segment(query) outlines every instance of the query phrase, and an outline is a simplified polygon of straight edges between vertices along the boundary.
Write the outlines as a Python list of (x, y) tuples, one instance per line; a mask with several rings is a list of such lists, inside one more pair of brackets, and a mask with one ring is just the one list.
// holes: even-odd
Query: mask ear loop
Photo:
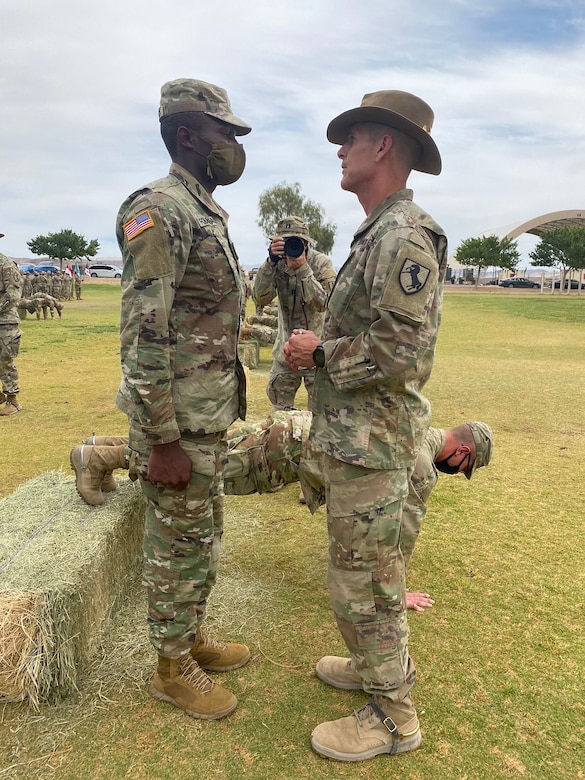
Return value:
[(472, 452), (467, 452), (456, 466), (452, 466), (447, 462), (457, 453), (457, 448), (446, 457), (435, 462), (435, 466), (444, 473), (451, 474), (455, 474), (465, 470), (461, 468), (466, 460), (470, 458)]

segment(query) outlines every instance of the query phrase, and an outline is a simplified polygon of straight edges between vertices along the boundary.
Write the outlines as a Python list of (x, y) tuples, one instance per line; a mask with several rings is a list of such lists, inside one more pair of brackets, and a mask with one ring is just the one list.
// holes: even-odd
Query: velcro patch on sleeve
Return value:
[(428, 298), (436, 286), (439, 271), (437, 261), (420, 246), (410, 241), (405, 241), (398, 251), (396, 258), (387, 278), (385, 286), (378, 306), (416, 324), (422, 323), (426, 317), (426, 306)]
[(149, 228), (153, 228), (155, 223), (149, 210), (144, 210), (123, 225), (124, 232), (128, 241), (130, 241)]
[(151, 211), (141, 212), (147, 214), (151, 224), (146, 228), (139, 230), (128, 243), (128, 250), (133, 257), (136, 279), (150, 279), (165, 276), (174, 272), (174, 265), (170, 245), (170, 240), (162, 216), (156, 208)]

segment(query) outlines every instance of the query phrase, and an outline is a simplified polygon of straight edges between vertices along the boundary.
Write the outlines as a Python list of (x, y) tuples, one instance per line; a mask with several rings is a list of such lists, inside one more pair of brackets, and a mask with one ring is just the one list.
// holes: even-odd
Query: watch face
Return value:
[(320, 345), (315, 348), (313, 355), (313, 360), (315, 364), (318, 368), (323, 368), (325, 364), (325, 357), (324, 348)]

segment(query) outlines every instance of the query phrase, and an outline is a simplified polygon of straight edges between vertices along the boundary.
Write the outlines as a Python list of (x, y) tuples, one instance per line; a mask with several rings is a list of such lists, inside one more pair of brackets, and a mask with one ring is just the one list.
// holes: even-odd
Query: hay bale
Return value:
[(0, 698), (11, 701), (26, 700), (35, 709), (41, 701), (57, 701), (75, 690), (78, 674), (88, 660), (95, 642), (141, 572), (144, 502), (140, 489), (127, 481), (116, 493), (108, 494), (105, 505), (98, 507), (89, 507), (76, 495), (74, 478), (59, 472), (48, 472), (23, 484), (11, 495), (0, 501)]

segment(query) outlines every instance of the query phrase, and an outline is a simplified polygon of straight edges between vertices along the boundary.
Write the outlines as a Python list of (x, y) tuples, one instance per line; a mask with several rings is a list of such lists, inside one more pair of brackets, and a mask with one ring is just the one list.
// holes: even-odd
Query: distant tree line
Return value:
[[(561, 273), (561, 288), (563, 288), (568, 272), (585, 269), (585, 227), (570, 226), (541, 232), (539, 243), (529, 255), (532, 266), (551, 268), (559, 268)], [(494, 267), (515, 272), (520, 259), (520, 255), (516, 241), (505, 238), (501, 239), (494, 235), (465, 239), (456, 250), (456, 261), (462, 265), (476, 267), (479, 275), (483, 268)]]

